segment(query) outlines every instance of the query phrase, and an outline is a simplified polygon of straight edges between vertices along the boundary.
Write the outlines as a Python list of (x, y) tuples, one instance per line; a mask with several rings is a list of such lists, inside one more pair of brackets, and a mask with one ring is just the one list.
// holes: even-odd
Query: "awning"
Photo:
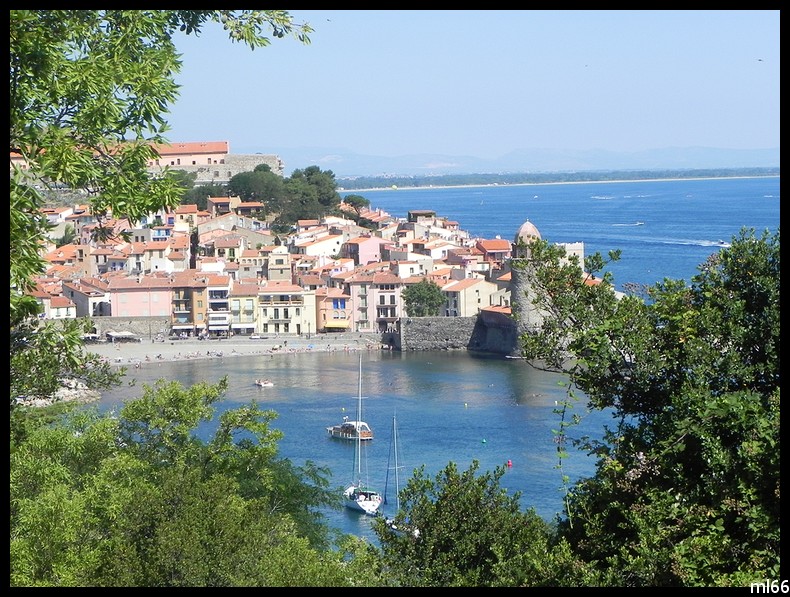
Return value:
[(173, 329), (186, 330), (190, 330), (196, 327), (192, 324), (175, 324), (170, 327)]
[(325, 322), (324, 327), (332, 329), (348, 329), (350, 322), (349, 320), (332, 320)]
[(225, 324), (211, 325), (210, 324), (208, 330), (228, 330), (228, 325), (226, 322)]
[(122, 331), (118, 332), (112, 331), (108, 331), (107, 335), (114, 338), (131, 338), (136, 337), (136, 334), (128, 331)]
[(255, 329), (255, 325), (254, 323), (246, 324), (235, 323), (230, 325), (234, 329)]

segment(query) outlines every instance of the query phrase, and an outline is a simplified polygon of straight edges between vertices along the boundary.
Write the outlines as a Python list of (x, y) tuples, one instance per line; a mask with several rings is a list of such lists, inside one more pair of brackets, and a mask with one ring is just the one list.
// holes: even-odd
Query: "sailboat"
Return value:
[[(363, 447), (361, 434), (357, 434), (354, 458), (355, 458), (356, 476), (355, 480), (344, 490), (344, 503), (347, 508), (359, 511), (371, 516), (376, 515), (383, 501), (381, 494), (375, 490), (371, 489), (363, 484), (361, 480), (362, 474), (362, 451)], [(360, 354), (359, 366), (357, 420), (362, 421), (362, 358)]]
[[(399, 493), (400, 489), (399, 484), (399, 469), (403, 467), (399, 463), (399, 454), (396, 416), (393, 415), (391, 435), (390, 448), (388, 458), (388, 465), (387, 474), (385, 479), (384, 504), (389, 504), (387, 496), (389, 485), (389, 471), (394, 469), (396, 510), (400, 510)], [(394, 461), (394, 466), (389, 465)]]
[[(388, 459), (388, 467), (387, 476), (385, 481), (384, 504), (388, 504), (387, 494), (389, 486), (389, 471), (394, 469), (395, 499), (395, 510), (396, 516), (400, 511), (400, 493), (399, 470), (403, 467), (400, 463), (400, 449), (398, 443), (398, 434), (396, 416), (393, 414), (390, 448)], [(420, 537), (419, 529), (411, 524), (407, 517), (400, 526), (396, 521), (394, 517), (386, 516), (385, 523), (394, 533), (401, 534), (408, 532), (416, 539)], [(394, 466), (389, 465), (394, 461)]]

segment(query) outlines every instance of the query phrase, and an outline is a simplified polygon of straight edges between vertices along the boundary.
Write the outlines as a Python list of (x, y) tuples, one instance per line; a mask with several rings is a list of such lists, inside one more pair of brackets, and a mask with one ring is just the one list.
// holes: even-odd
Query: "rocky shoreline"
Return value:
[(89, 389), (83, 382), (73, 379), (62, 381), (62, 385), (51, 398), (17, 398), (17, 404), (27, 407), (47, 407), (59, 402), (72, 402), (89, 403), (100, 399), (101, 393), (97, 390)]

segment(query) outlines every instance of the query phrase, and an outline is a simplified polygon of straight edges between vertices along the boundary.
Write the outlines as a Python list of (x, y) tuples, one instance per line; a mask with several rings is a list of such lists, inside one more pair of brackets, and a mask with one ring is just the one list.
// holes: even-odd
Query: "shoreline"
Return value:
[[(119, 368), (123, 367), (127, 370), (125, 375), (129, 375), (131, 370), (149, 366), (160, 365), (164, 362), (225, 358), (260, 355), (283, 356), (306, 352), (349, 352), (361, 350), (388, 350), (387, 346), (380, 344), (375, 338), (377, 334), (351, 333), (326, 334), (305, 336), (284, 336), (253, 340), (247, 337), (202, 341), (192, 338), (181, 340), (167, 340), (163, 342), (106, 342), (84, 345), (85, 352), (94, 354), (109, 361), (110, 365)], [(87, 389), (83, 383), (72, 379), (62, 380), (62, 386), (49, 398), (26, 399), (17, 402), (26, 407), (47, 407), (59, 402), (91, 403), (101, 399), (101, 391)]]
[(199, 360), (245, 356), (268, 355), (288, 355), (303, 352), (326, 352), (368, 350), (387, 350), (386, 346), (381, 345), (375, 334), (353, 333), (311, 335), (310, 339), (305, 336), (274, 336), (264, 339), (251, 339), (247, 337), (237, 337), (226, 339), (199, 340), (191, 338), (183, 340), (167, 340), (163, 342), (127, 342), (113, 343), (109, 342), (85, 345), (85, 350), (108, 360), (113, 365), (118, 367), (135, 368), (171, 361), (188, 360)]
[(626, 183), (631, 182), (650, 182), (698, 180), (741, 179), (774, 178), (780, 178), (779, 174), (773, 175), (736, 176), (663, 178), (600, 180), (590, 180), (568, 181), (511, 183), (491, 183), (444, 185), (412, 186), (391, 188), (391, 186), (357, 189), (339, 189), (337, 193), (352, 193), (376, 191), (391, 191), (395, 192), (403, 190), (433, 190), (447, 188), (475, 188), (530, 186), (563, 185), (594, 184)]

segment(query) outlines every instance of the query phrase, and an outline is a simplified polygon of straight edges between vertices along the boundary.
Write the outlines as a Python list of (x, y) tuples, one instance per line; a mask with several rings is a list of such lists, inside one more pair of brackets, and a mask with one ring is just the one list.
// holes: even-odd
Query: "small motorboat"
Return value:
[(274, 385), (273, 381), (272, 381), (268, 379), (256, 379), (255, 382), (254, 382), (256, 386), (261, 387), (273, 387)]

